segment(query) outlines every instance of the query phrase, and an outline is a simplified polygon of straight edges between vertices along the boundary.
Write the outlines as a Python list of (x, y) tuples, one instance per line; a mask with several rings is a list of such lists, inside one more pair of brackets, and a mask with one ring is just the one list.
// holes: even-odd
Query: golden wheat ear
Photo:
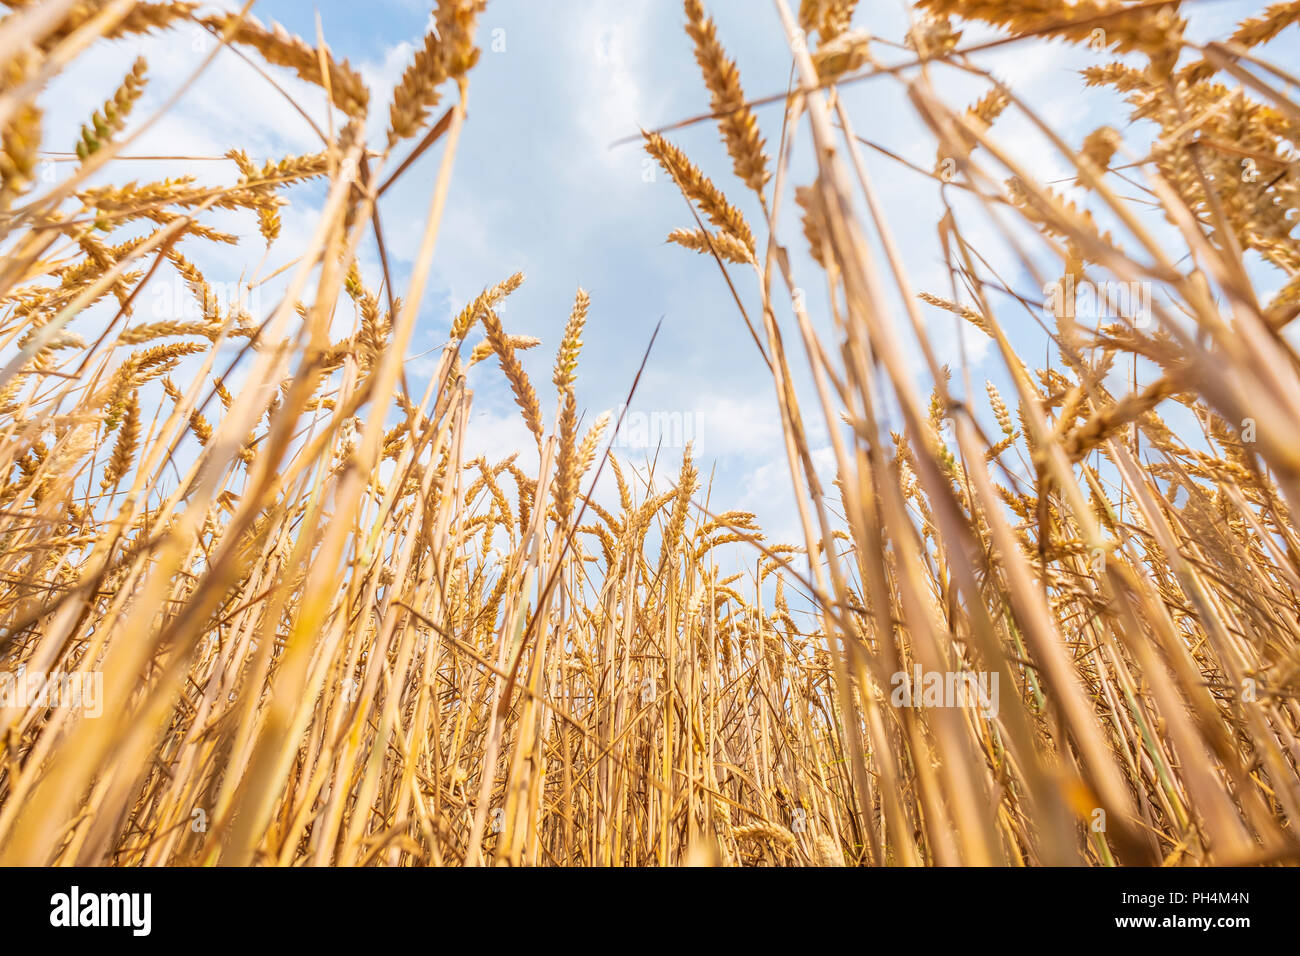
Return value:
[(578, 483), (583, 470), (576, 447), (577, 409), (574, 385), (578, 360), (582, 345), (582, 334), (591, 300), (585, 290), (579, 288), (557, 354), (552, 380), (558, 391), (560, 406), (557, 427), (560, 441), (556, 467), (555, 502), (557, 512), (562, 522), (569, 518), (578, 489)]
[(89, 124), (83, 126), (75, 151), (79, 159), (83, 160), (100, 149), (109, 140), (124, 127), (127, 119), (135, 103), (142, 94), (147, 80), (147, 63), (144, 57), (139, 57), (112, 98), (107, 101), (102, 108), (93, 115)]
[(521, 365), (496, 313), (490, 308), (485, 308), (479, 317), (486, 331), (486, 339), (496, 354), (501, 368), (511, 386), (516, 402), (530, 431), (540, 445), (544, 432), (541, 409), (536, 393), (526, 373)]
[(400, 141), (415, 136), (424, 125), (429, 110), (437, 105), (441, 97), (439, 87), (449, 79), (461, 80), (477, 61), (480, 53), (473, 40), (476, 19), (485, 7), (485, 0), (439, 0), (433, 14), (434, 24), (393, 91), (389, 114), (388, 149)]
[(658, 133), (643, 132), (646, 151), (656, 159), (677, 185), (687, 199), (696, 203), (713, 224), (744, 246), (752, 256), (755, 248), (753, 234), (740, 211), (730, 203), (719, 189), (686, 156), (682, 151)]
[(463, 340), (472, 329), (475, 323), (481, 320), (485, 312), (523, 285), (524, 277), (523, 273), (517, 272), (493, 286), (486, 289), (470, 303), (465, 306), (452, 322), (449, 337), (456, 342)]
[(696, 58), (712, 96), (711, 107), (718, 116), (718, 124), (738, 178), (760, 196), (771, 175), (767, 169), (768, 161), (756, 116), (746, 100), (735, 62), (727, 56), (718, 39), (714, 22), (706, 16), (701, 0), (685, 0), (686, 30), (694, 42)]
[(199, 22), (220, 35), (229, 37), (230, 42), (250, 47), (258, 52), (267, 63), (292, 69), (302, 79), (328, 90), (334, 103), (352, 119), (365, 118), (369, 101), (369, 90), (360, 76), (346, 60), (336, 61), (328, 48), (315, 48), (276, 22), (268, 28), (253, 17), (230, 14), (222, 14), (200, 18)]

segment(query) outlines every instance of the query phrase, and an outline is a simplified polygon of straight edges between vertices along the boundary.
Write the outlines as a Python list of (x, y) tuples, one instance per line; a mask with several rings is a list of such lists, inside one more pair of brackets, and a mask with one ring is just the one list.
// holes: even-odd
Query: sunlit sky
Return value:
[[(491, 0), (480, 24), (481, 61), (471, 76), (469, 113), (428, 293), (422, 307), (408, 371), (415, 391), (433, 368), (451, 316), (483, 288), (520, 269), (528, 279), (501, 313), (509, 333), (541, 337), (544, 345), (522, 356), (540, 392), (549, 397), (553, 354), (579, 284), (592, 298), (577, 392), (586, 421), (622, 402), (657, 322), (663, 325), (631, 409), (680, 415), (694, 436), (696, 456), (716, 507), (755, 510), (774, 540), (799, 540), (772, 382), (714, 262), (663, 241), (670, 230), (695, 224), (668, 177), (648, 174), (645, 154), (635, 145), (611, 147), (621, 137), (704, 113), (708, 102), (676, 0)], [(238, 145), (258, 161), (321, 148), (311, 128), (270, 84), (236, 56), (224, 50), (178, 105), (132, 148), (134, 155), (216, 157)], [(372, 85), (372, 141), (381, 146), (390, 91), (427, 28), (430, 5), (409, 0), (306, 3), (299, 0), (260, 0), (252, 13), (314, 41), (318, 21), (335, 56), (347, 57)], [(102, 45), (46, 93), (46, 136), (64, 128), (69, 149), (79, 127), (141, 52), (149, 58), (151, 83), (136, 116), (147, 115), (196, 68), (209, 38), (181, 32)], [(979, 61), (1017, 89), (1072, 145), (1103, 122), (1126, 128), (1127, 107), (1112, 93), (1083, 90), (1078, 68), (1097, 60), (1091, 52), (1036, 41), (993, 50)], [(934, 235), (940, 208), (934, 183), (868, 150), (867, 160), (917, 288), (950, 294)], [(712, 0), (707, 5), (752, 97), (784, 91), (791, 62), (775, 7), (762, 0)], [(199, 255), (213, 283), (269, 273), (291, 259), (309, 234), (322, 192), (310, 185), (289, 191), (282, 238), (264, 259), (252, 217), (232, 218), (226, 227), (248, 239), (246, 246)], [(934, 165), (935, 143), (910, 114), (901, 85), (885, 77), (844, 90), (859, 133), (928, 168)], [(487, 361), (472, 372), (475, 411), (469, 454), (536, 454), (495, 363)], [(385, 196), (382, 208), (387, 243), (401, 288), (419, 242), (437, 163), (434, 150)], [(714, 125), (705, 123), (670, 134), (748, 215), (762, 242), (757, 205), (734, 178)], [(1065, 161), (1049, 152), (1024, 121), (1008, 114), (993, 133), (1045, 181), (1069, 176)], [(199, 159), (136, 162), (127, 175), (142, 181), (189, 172), (211, 182), (234, 179), (232, 163)], [(942, 360), (958, 363), (963, 345), (976, 387), (982, 388), (986, 358), (979, 338), (955, 334), (951, 315), (933, 313)], [(1220, 34), (1260, 5), (1212, 1), (1188, 5), (1195, 35)], [(895, 42), (906, 32), (906, 9), (899, 3), (863, 3), (854, 25)], [(782, 232), (815, 313), (823, 298), (795, 217), (788, 217)], [(952, 105), (964, 108), (985, 91), (967, 78), (937, 74), (938, 87)], [(275, 78), (314, 116), (323, 118), (322, 92), (279, 70)], [(752, 316), (758, 315), (755, 279), (747, 270), (733, 269), (733, 279)], [(1275, 60), (1297, 62), (1300, 46), (1294, 29), (1269, 50)], [(771, 149), (780, 136), (780, 105), (759, 113)], [(378, 258), (370, 246), (362, 259), (368, 282), (379, 284)], [(681, 449), (664, 444), (659, 469), (675, 472)], [(792, 172), (795, 185), (809, 182), (807, 155), (799, 152)], [(825, 426), (813, 424), (818, 460), (829, 461)], [(656, 450), (623, 448), (623, 453), (643, 462)], [(900, 52), (880, 47), (882, 59)]]

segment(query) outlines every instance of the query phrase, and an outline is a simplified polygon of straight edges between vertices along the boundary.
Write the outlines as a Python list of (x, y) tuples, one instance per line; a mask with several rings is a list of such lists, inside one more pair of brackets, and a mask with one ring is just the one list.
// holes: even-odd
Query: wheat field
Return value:
[[(7, 0), (0, 24), (0, 364), (0, 865), (626, 866), (1233, 865), (1300, 863), (1300, 543), (1290, 509), (1300, 502), (1300, 365), (1288, 330), (1300, 309), (1300, 81), (1257, 49), (1300, 28), (1300, 2), (1276, 2), (1213, 42), (1186, 39), (1186, 4), (1163, 0), (915, 0), (906, 37), (870, 36), (854, 0), (774, 0), (759, 20), (789, 47), (788, 89), (747, 89), (702, 1), (663, 2), (700, 67), (699, 115), (641, 135), (639, 144), (683, 195), (682, 264), (734, 294), (737, 328), (769, 369), (804, 540), (777, 543), (710, 489), (703, 443), (649, 477), (608, 448), (618, 420), (587, 415), (580, 388), (581, 346), (613, 321), (579, 288), (547, 384), (531, 380), (519, 355), (542, 344), (510, 330), (502, 305), (525, 278), (508, 274), (462, 307), (428, 377), (409, 376), (405, 363), (439, 248), (476, 70), (485, 0), (435, 0), (432, 25), (393, 90), (375, 90), (319, 40), (186, 0)], [(231, 145), (217, 187), (176, 171), (146, 182), (120, 158), (155, 117), (137, 109), (150, 67), (124, 55), (120, 83), (78, 130), (45, 127), (42, 91), (93, 45), (197, 29), (214, 42), (195, 73), (228, 48), (276, 79), (294, 75), (329, 105), (318, 152), (258, 161)], [(945, 289), (914, 286), (870, 169), (880, 154), (839, 91), (869, 78), (905, 97), (938, 151), (898, 157), (942, 197)], [(1131, 113), (1070, 143), (972, 57), (978, 46), (1072, 44), (1094, 57), (1078, 86), (1114, 89)], [(465, 376), (478, 363), (496, 364), (535, 443), (498, 462), (465, 453), (473, 398)], [(404, 287), (393, 286), (377, 200), (418, 158), (433, 162), (424, 228)], [(284, 264), (275, 302), (218, 293), (203, 272), (204, 250), (220, 246)], [(1012, 113), (1036, 126), (1075, 172), (1069, 184), (1041, 182), (997, 136)], [(987, 341), (1001, 386), (936, 358), (935, 317)], [(306, 183), (323, 197), (304, 244), (285, 247), (281, 212)], [(727, 161), (699, 165), (673, 142), (680, 127), (716, 126)], [(173, 320), (142, 315), (142, 289), (165, 276), (184, 291)], [(1099, 322), (1075, 309), (1077, 289), (1137, 291)], [(1051, 362), (1030, 359), (1009, 330), (1044, 315)], [(1012, 293), (1003, 268), (1069, 294), (1047, 304)], [(831, 437), (834, 479), (826, 483), (808, 438), (820, 426)], [(1016, 261), (993, 263), (973, 234), (1000, 229)], [(961, 73), (974, 101), (952, 104), (935, 83)], [(219, 212), (255, 225), (254, 244), (213, 225)], [(827, 314), (813, 315), (798, 282), (824, 286)], [(37, 174), (43, 155), (67, 155), (57, 182)], [(358, 249), (375, 242), (383, 269), (363, 275)], [(813, 155), (814, 175), (796, 181), (794, 156)]]

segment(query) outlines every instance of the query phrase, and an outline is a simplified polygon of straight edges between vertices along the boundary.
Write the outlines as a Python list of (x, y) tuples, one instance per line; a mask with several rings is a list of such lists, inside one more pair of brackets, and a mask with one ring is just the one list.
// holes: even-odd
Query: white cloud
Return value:
[(647, 104), (640, 75), (645, 52), (643, 40), (649, 29), (647, 19), (653, 6), (645, 0), (630, 0), (616, 5), (603, 5), (591, 11), (597, 15), (579, 17), (575, 29), (559, 33), (569, 37), (572, 71), (571, 81), (581, 93), (581, 126), (597, 155), (610, 164), (624, 164), (628, 150), (612, 151), (607, 148), (613, 141), (634, 132), (647, 115)]

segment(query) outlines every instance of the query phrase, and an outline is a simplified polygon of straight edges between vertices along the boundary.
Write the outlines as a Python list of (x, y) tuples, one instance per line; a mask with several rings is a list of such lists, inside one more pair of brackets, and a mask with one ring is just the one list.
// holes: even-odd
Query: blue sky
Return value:
[[(444, 341), (450, 315), (483, 288), (520, 269), (528, 279), (502, 312), (508, 332), (541, 337), (544, 345), (522, 356), (550, 414), (550, 365), (578, 285), (593, 298), (578, 375), (579, 402), (588, 420), (622, 402), (656, 322), (664, 323), (632, 409), (689, 415), (702, 474), (715, 470), (714, 508), (757, 511), (772, 540), (799, 540), (772, 383), (713, 261), (664, 243), (669, 230), (694, 225), (686, 206), (664, 175), (647, 176), (646, 155), (636, 146), (610, 147), (617, 138), (706, 111), (708, 102), (676, 0), (492, 0), (480, 24), (481, 62), (472, 74), (469, 115), (429, 290), (411, 352), (434, 350)], [(226, 52), (132, 152), (217, 157), (233, 144), (259, 160), (320, 148), (309, 127), (260, 76)], [(407, 0), (307, 3), (296, 0), (259, 0), (252, 12), (313, 40), (318, 13), (331, 49), (361, 70), (371, 84), (374, 142), (381, 142), (390, 91), (427, 28), (429, 4)], [(172, 34), (103, 46), (49, 91), (47, 131), (65, 127), (70, 145), (78, 127), (120, 79), (137, 51), (148, 55), (154, 80), (136, 115), (146, 115), (195, 67), (207, 38)], [(1073, 145), (1103, 121), (1124, 129), (1127, 110), (1111, 93), (1082, 94), (1077, 70), (1095, 57), (1072, 48), (1038, 42), (1005, 48), (980, 60), (1024, 94)], [(917, 287), (948, 295), (934, 234), (940, 208), (933, 183), (873, 154), (867, 159)], [(788, 80), (789, 60), (776, 10), (762, 0), (713, 0), (706, 4), (751, 96), (781, 92)], [(882, 78), (844, 90), (859, 132), (927, 167), (934, 163), (935, 145), (912, 117), (899, 84)], [(308, 234), (321, 192), (310, 185), (290, 192), (283, 237), (264, 261), (252, 221), (236, 219), (228, 227), (251, 240), (238, 250), (216, 249), (204, 263), (211, 279), (266, 275), (288, 260)], [(471, 374), (476, 400), (470, 451), (496, 458), (533, 447), (494, 363), (486, 361)], [(383, 200), (384, 227), (400, 285), (418, 243), (438, 158), (423, 158)], [(714, 126), (703, 124), (670, 135), (747, 213), (762, 239), (757, 207), (734, 180)], [(1043, 179), (1064, 177), (1067, 168), (1028, 127), (1009, 115), (994, 130)], [(975, 389), (981, 392), (986, 370), (982, 341), (952, 333), (952, 316), (934, 313), (941, 360), (959, 363), (964, 346)], [(1259, 8), (1254, 4), (1209, 1), (1189, 6), (1196, 33), (1217, 33)], [(229, 163), (197, 160), (140, 164), (129, 175), (143, 180), (185, 172), (224, 182), (235, 175)], [(901, 40), (906, 24), (903, 4), (863, 3), (854, 25), (890, 40)], [(823, 299), (794, 216), (782, 231), (815, 316)], [(962, 77), (935, 77), (949, 103), (963, 108), (985, 92)], [(319, 118), (322, 93), (280, 72), (275, 77)], [(758, 315), (753, 274), (737, 268), (732, 275), (752, 315)], [(780, 106), (759, 112), (771, 150), (780, 134)], [(432, 369), (436, 350), (408, 363), (413, 390)], [(1274, 59), (1296, 61), (1297, 42), (1292, 35), (1274, 44)], [(796, 185), (810, 181), (808, 156), (800, 151), (792, 175)], [(1044, 351), (1027, 328), (1015, 337), (1035, 359)], [(819, 460), (829, 461), (825, 428), (813, 425)], [(681, 448), (664, 448), (662, 468), (675, 473)], [(381, 274), (372, 248), (362, 264), (374, 285)], [(795, 369), (805, 386), (804, 363), (796, 350)]]

